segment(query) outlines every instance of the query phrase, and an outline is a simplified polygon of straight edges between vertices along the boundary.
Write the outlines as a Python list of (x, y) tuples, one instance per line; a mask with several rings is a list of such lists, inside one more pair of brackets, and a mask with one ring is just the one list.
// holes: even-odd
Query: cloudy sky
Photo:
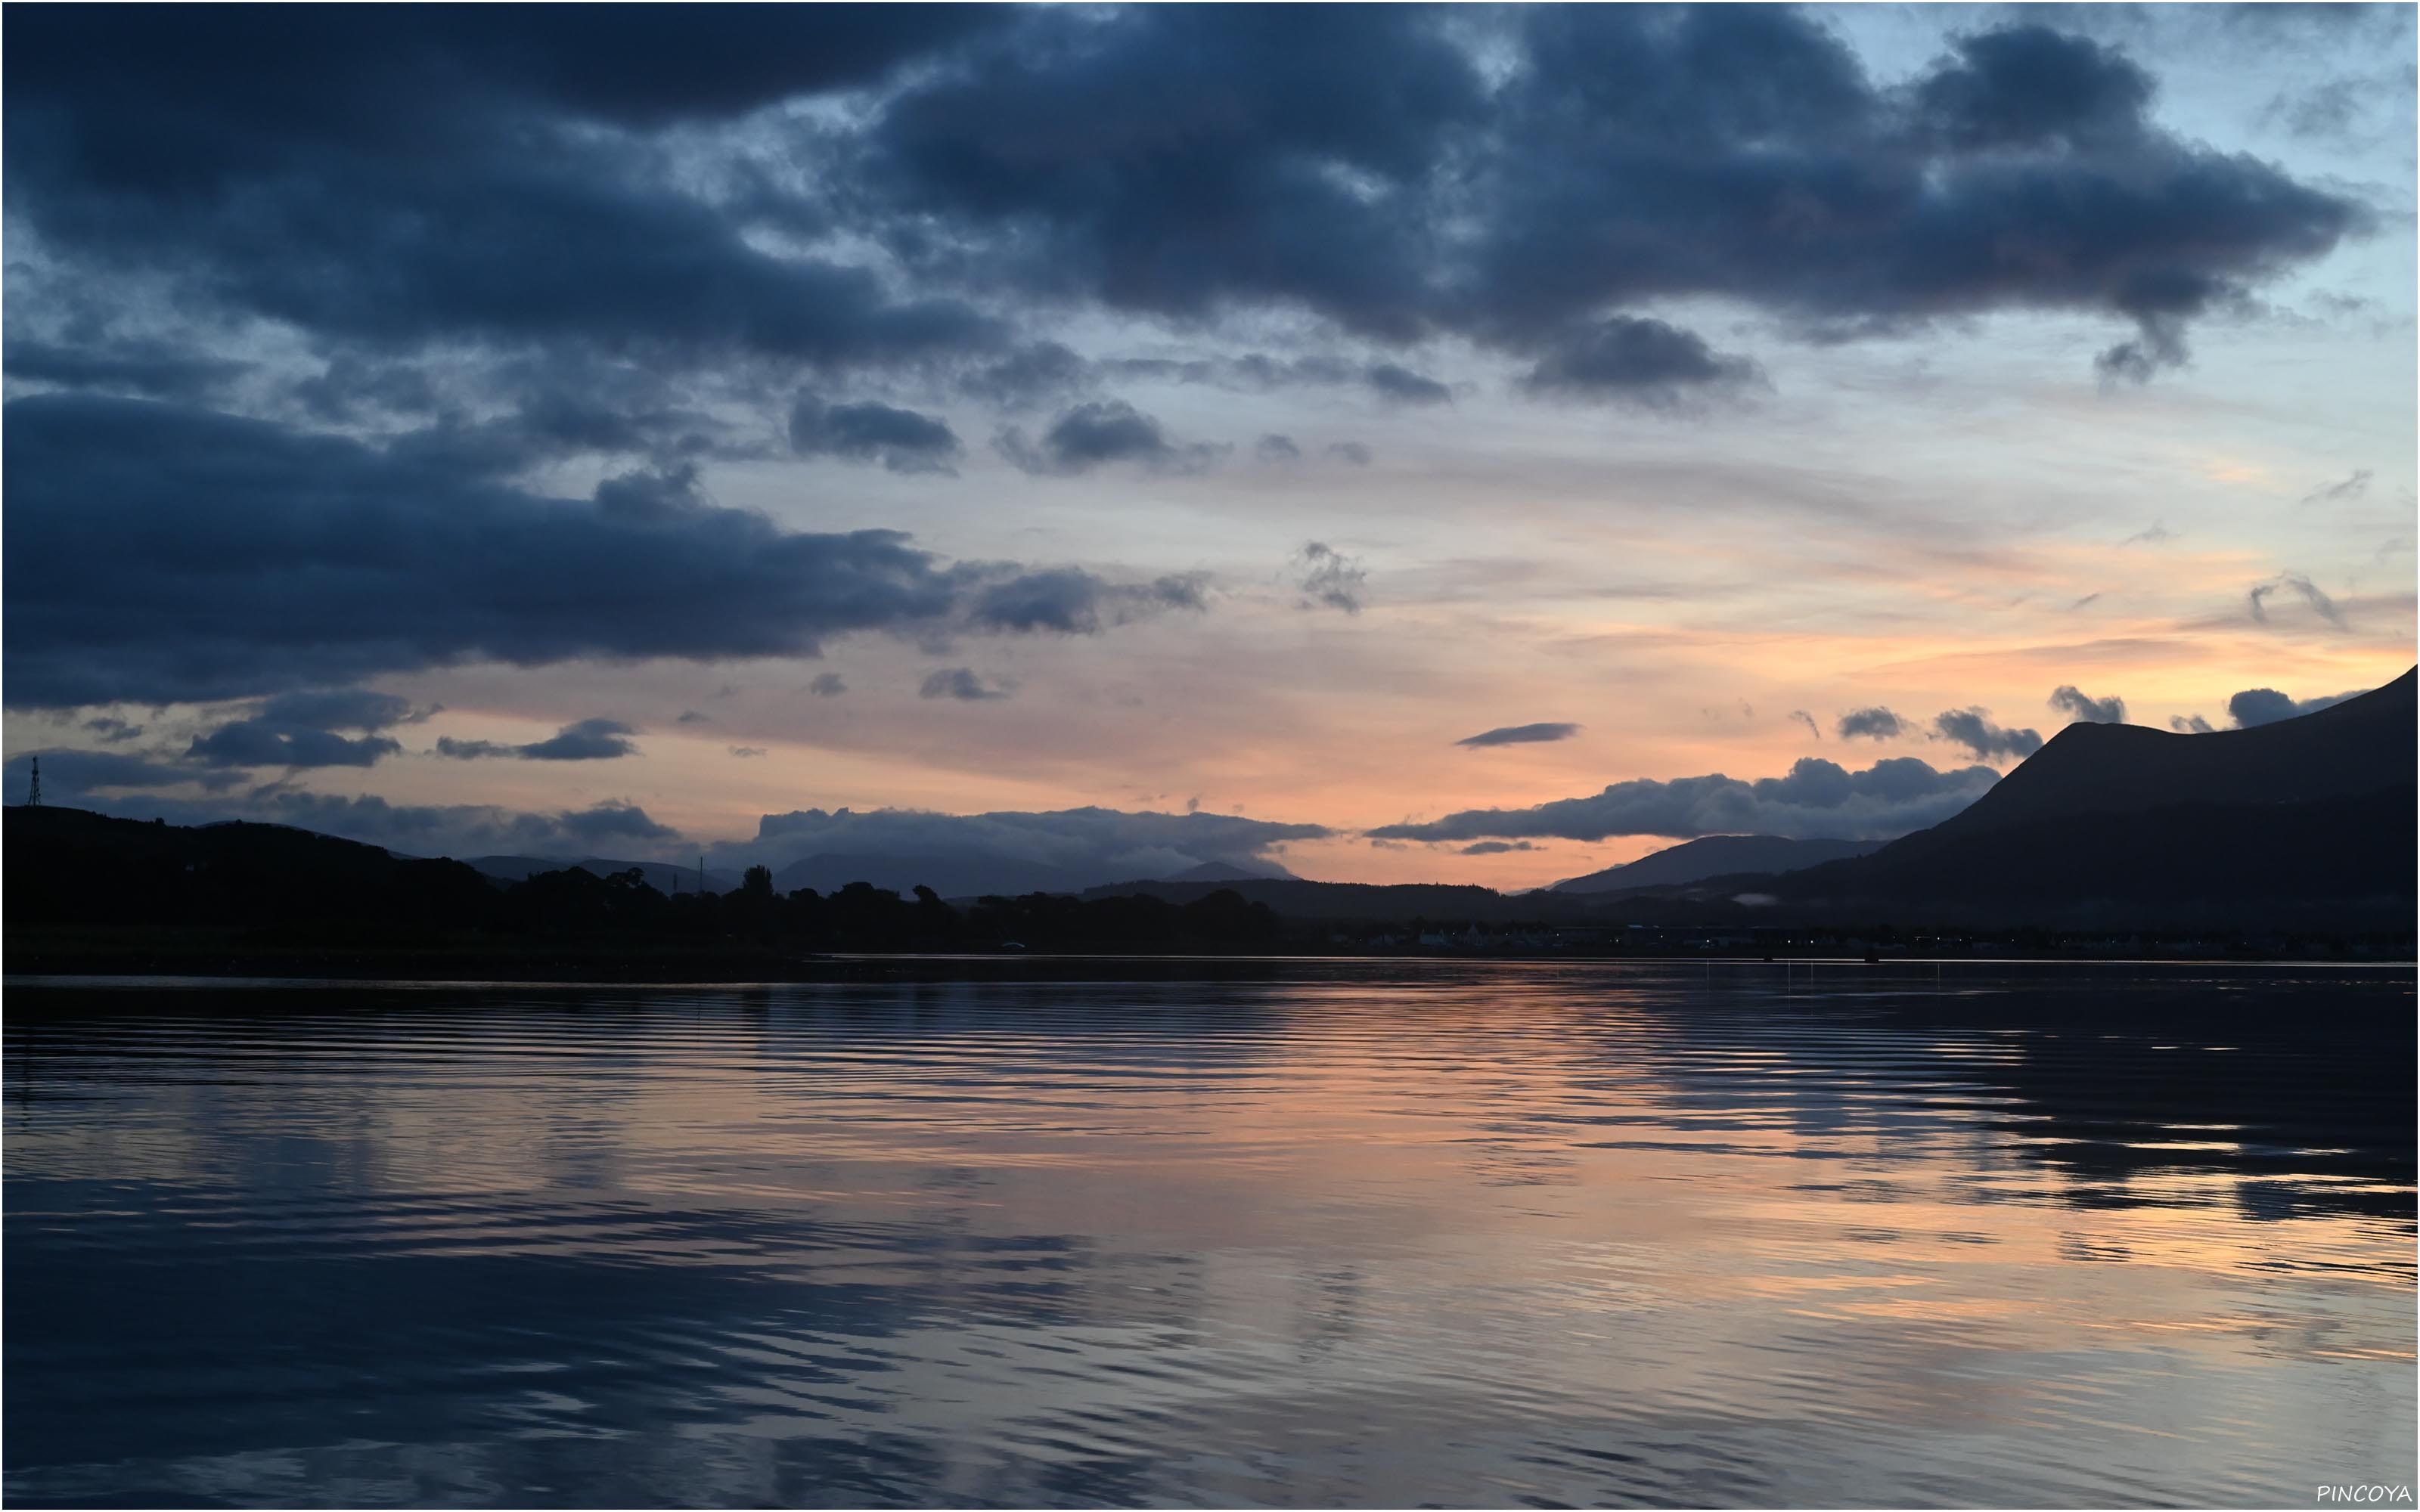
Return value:
[(1108, 879), (1213, 858), (1274, 860), (1312, 877), (1538, 885), (1706, 832), (1888, 836), (1944, 818), (2075, 718), (2223, 731), (2389, 680), (2414, 660), (2414, 41), (2409, 7), (2233, 8), (545, 8), (9, 9), (6, 23), (5, 682), (9, 801), (39, 753), (48, 798), (147, 817), (272, 817), (412, 851), (754, 858), (976, 847)]

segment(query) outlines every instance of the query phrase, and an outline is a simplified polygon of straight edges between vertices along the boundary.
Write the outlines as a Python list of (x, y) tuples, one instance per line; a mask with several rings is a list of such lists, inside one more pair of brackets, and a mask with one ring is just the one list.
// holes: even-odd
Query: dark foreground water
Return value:
[(6, 997), (5, 1492), (9, 1504), (2312, 1504), (2317, 1486), (2414, 1481), (2413, 1000), (2409, 971), (1979, 967), (1665, 967), (1295, 964), (1226, 969), (1227, 980), (696, 989), (12, 987)]

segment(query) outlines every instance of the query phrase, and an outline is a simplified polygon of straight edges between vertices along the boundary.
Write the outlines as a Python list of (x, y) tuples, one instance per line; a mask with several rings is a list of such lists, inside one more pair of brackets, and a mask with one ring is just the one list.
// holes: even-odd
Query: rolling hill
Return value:
[(1820, 839), (1797, 840), (1767, 835), (1707, 836), (1662, 849), (1625, 864), (1557, 883), (1545, 890), (1569, 894), (1596, 894), (1634, 888), (1685, 884), (1717, 876), (1786, 873), (1831, 861), (1867, 855), (1882, 847), (1886, 841)]

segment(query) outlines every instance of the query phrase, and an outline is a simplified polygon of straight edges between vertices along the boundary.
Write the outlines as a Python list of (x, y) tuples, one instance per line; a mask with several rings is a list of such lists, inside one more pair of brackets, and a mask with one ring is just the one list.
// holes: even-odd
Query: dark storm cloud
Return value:
[(1640, 835), (1683, 839), (1711, 834), (1762, 833), (1796, 838), (1889, 839), (1938, 822), (1965, 808), (1998, 779), (1995, 771), (1982, 765), (1942, 771), (1910, 757), (1880, 761), (1864, 772), (1852, 772), (1823, 759), (1803, 758), (1785, 778), (1744, 780), (1718, 774), (1663, 781), (1641, 779), (1612, 784), (1597, 795), (1511, 810), (1470, 810), (1430, 822), (1391, 825), (1368, 831), (1373, 839), (1457, 842), (1482, 838), (1559, 838), (1585, 841)]
[(280, 729), (262, 721), (249, 720), (228, 724), (193, 740), (186, 758), (210, 765), (245, 767), (270, 765), (295, 767), (370, 766), (382, 758), (400, 752), (400, 743), (392, 737), (375, 736), (349, 738), (325, 731)]
[(101, 716), (85, 720), (80, 728), (97, 735), (105, 742), (114, 744), (139, 738), (146, 733), (146, 727), (115, 717)]
[(1481, 748), (1517, 744), (1553, 742), (1573, 738), (1580, 729), (1579, 724), (1565, 722), (1540, 722), (1516, 726), (1495, 728), (1453, 743), (1459, 747)]
[(284, 727), (301, 726), (370, 732), (424, 720), (437, 710), (417, 708), (400, 696), (366, 688), (348, 687), (301, 690), (277, 695), (259, 703), (256, 718)]
[[(2081, 311), (2134, 326), (2101, 366), (2131, 378), (2182, 359), (2188, 324), (2369, 224), (2345, 193), (2175, 137), (2150, 117), (2151, 77), (2124, 53), (2029, 21), (1974, 31), (1905, 84), (1884, 86), (1818, 18), (1769, 7), (1546, 7), (1498, 12), (1382, 7), (842, 8), (571, 13), (539, 8), (344, 8), (297, 15), (184, 7), (129, 25), (117, 9), (20, 7), (8, 22), (5, 141), (8, 210), (36, 257), (84, 278), (156, 277), (196, 312), (290, 322), (335, 359), (442, 346), (576, 346), (672, 364), (734, 359), (825, 368), (939, 363), (1003, 397), (1066, 380), (1063, 348), (1019, 339), (1018, 319), (1070, 303), (1199, 321), (1263, 308), (1305, 311), (1382, 345), (1459, 335), (1525, 357), (1543, 388), (1624, 397), (1733, 381), (1749, 370), (1673, 326), (1651, 350), (1636, 327), (1657, 302), (1705, 297), (1744, 302), (1824, 338), (2008, 309)], [(737, 120), (783, 100), (859, 89), (846, 112)], [(855, 261), (767, 246), (837, 229), (869, 249)]]
[(1078, 405), (1059, 417), (1036, 441), (1029, 441), (1020, 427), (1006, 427), (997, 440), (998, 449), (1016, 466), (1029, 473), (1066, 476), (1086, 472), (1104, 464), (1130, 462), (1155, 471), (1189, 472), (1202, 471), (1214, 464), (1224, 450), (1203, 444), (1171, 443), (1157, 420), (1122, 401), (1109, 400)]
[(462, 760), (503, 758), (539, 761), (572, 761), (611, 760), (637, 754), (639, 749), (628, 737), (636, 732), (620, 721), (601, 717), (582, 720), (562, 727), (555, 735), (534, 743), (512, 745), (439, 737), (435, 748), (438, 755)]
[(675, 402), (667, 384), (621, 364), (559, 362), (504, 364), (485, 376), (489, 385), (511, 392), (510, 409), (474, 421), (451, 409), (427, 424), (396, 435), (385, 444), (389, 455), (417, 466), (465, 475), (504, 479), (578, 455), (643, 456), (655, 473), (694, 481), (699, 458), (756, 456), (763, 449), (732, 440), (724, 424)]
[(947, 472), (961, 451), (960, 441), (946, 423), (918, 412), (871, 402), (830, 406), (812, 395), (801, 395), (792, 409), (787, 435), (793, 451), (802, 455), (832, 455), (861, 462), (878, 461), (889, 471), (905, 473)]
[(1962, 710), (1944, 711), (1933, 719), (1932, 737), (1960, 745), (1981, 760), (2022, 759), (2040, 749), (2044, 741), (2035, 730), (2002, 728), (1989, 718), (1989, 711), (1976, 706)]
[(2109, 724), (2124, 723), (2126, 718), (2126, 706), (2122, 698), (2113, 695), (2100, 699), (2093, 699), (2072, 685), (2063, 685), (2054, 690), (2047, 702), (2052, 708), (2070, 714), (2078, 721)]
[[(755, 513), (701, 505), (676, 476), (613, 480), (594, 503), (542, 497), (334, 437), (302, 434), (262, 423), (134, 401), (48, 394), (10, 402), (0, 414), (8, 456), (9, 548), (5, 562), (8, 697), (17, 706), (238, 697), (482, 657), (528, 666), (582, 656), (710, 658), (813, 654), (829, 638), (862, 630), (928, 631), (961, 620), (980, 593), (1016, 576), (1011, 564), (949, 564), (893, 532), (790, 533)], [(1149, 591), (1120, 602), (1130, 615), (1168, 596)]]
[(1351, 615), (1360, 612), (1368, 576), (1358, 559), (1345, 557), (1325, 543), (1316, 541), (1307, 543), (1295, 559), (1300, 573), (1296, 585), (1303, 595), (1299, 608), (1326, 607), (1340, 609)]
[[(185, 759), (210, 766), (236, 767), (278, 765), (292, 768), (368, 766), (401, 750), (399, 741), (374, 733), (427, 717), (432, 711), (415, 710), (406, 699), (364, 687), (299, 690), (259, 702), (244, 717), (224, 724), (192, 740)], [(364, 732), (353, 739), (337, 733), (347, 730)]]
[(1004, 699), (1010, 695), (1005, 688), (989, 685), (970, 668), (939, 669), (926, 676), (919, 687), (919, 697), (927, 700), (946, 699), (973, 702)]
[(1895, 738), (1909, 732), (1912, 727), (1907, 720), (1885, 707), (1872, 706), (1854, 710), (1839, 717), (1837, 722), (1837, 733), (1843, 739), (1862, 737), (1880, 739)]
[(1617, 401), (1656, 408), (1672, 406), (1691, 393), (1740, 388), (1761, 380), (1752, 362), (1716, 355), (1700, 337), (1654, 319), (1615, 316), (1555, 340), (1520, 384), (1532, 393)]
[(1956, 58), (1938, 67), (1914, 89), (1916, 130), (1959, 150), (2087, 146), (2135, 135), (2155, 89), (2149, 74), (2125, 56), (2094, 41), (2035, 26), (2020, 26), (1965, 37), (1955, 44)]
[(2228, 701), (2228, 711), (2235, 728), (2248, 729), (2310, 714), (2359, 696), (2360, 690), (2298, 701), (2273, 688), (2255, 688), (2235, 693)]
[(1109, 625), (1178, 609), (1199, 612), (1207, 609), (1207, 577), (1202, 574), (1168, 575), (1140, 585), (1114, 585), (1087, 571), (1070, 568), (1030, 573), (982, 590), (973, 596), (968, 614), (976, 626), (1006, 630), (1091, 634)]
[(193, 400), (208, 396), (247, 370), (245, 363), (203, 356), (157, 341), (109, 342), (80, 346), (11, 338), (0, 351), (0, 367), (10, 379), (45, 383), (66, 388), (117, 392), (147, 397)]
[(893, 299), (866, 269), (769, 255), (748, 244), (737, 221), (683, 187), (629, 135), (583, 129), (597, 121), (638, 131), (740, 113), (794, 95), (874, 81), (900, 59), (1006, 18), (945, 11), (884, 19), (888, 8), (825, 8), (720, 25), (655, 7), (576, 25), (539, 8), (434, 8), (288, 16), (223, 9), (179, 10), (130, 25), (114, 10), (8, 19), (6, 54), (8, 203), (48, 249), (102, 267), (167, 276), (196, 302), (288, 321), (320, 335), (393, 347), (441, 340), (592, 342), (672, 359), (731, 351), (816, 362), (885, 361), (985, 342), (995, 325), (956, 300)]

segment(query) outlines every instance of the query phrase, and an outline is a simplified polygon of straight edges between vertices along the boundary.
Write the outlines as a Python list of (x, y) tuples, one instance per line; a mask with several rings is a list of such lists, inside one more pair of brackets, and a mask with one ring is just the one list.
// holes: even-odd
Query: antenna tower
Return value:
[(43, 801), (39, 773), (39, 757), (35, 757), (31, 764), (31, 778), (29, 791), (24, 806), (29, 808), (43, 806)]

